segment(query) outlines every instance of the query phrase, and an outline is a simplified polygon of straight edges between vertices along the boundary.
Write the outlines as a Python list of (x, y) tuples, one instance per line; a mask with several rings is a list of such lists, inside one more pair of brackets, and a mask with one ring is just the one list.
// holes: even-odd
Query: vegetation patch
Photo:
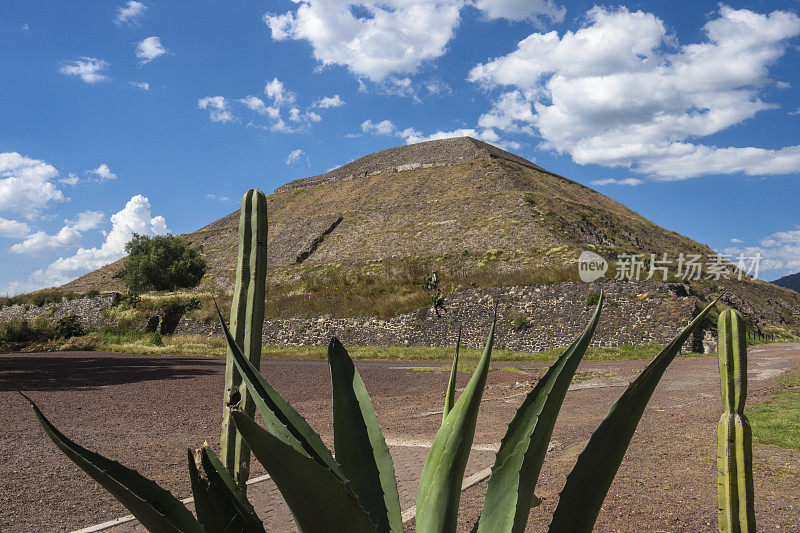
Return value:
[(771, 393), (764, 402), (749, 405), (746, 410), (746, 414), (750, 422), (753, 434), (753, 443), (773, 445), (785, 448), (800, 450), (800, 366), (791, 372), (772, 379), (781, 385), (781, 389)]

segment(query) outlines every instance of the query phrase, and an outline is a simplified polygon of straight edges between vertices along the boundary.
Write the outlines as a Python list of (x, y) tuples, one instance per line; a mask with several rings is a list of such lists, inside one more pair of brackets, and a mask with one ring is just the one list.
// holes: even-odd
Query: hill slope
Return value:
[[(271, 287), (285, 287), (288, 293), (314, 294), (309, 287), (319, 282), (319, 273), (335, 270), (338, 277), (322, 279), (323, 283), (363, 284), (409, 280), (413, 285), (435, 269), (454, 282), (505, 285), (578, 278), (574, 262), (583, 249), (592, 249), (610, 260), (620, 253), (666, 253), (673, 258), (680, 253), (711, 254), (709, 247), (661, 227), (594, 190), (546, 170), (518, 156), (468, 137), (427, 142), (376, 152), (322, 175), (289, 182), (268, 196), (269, 224), (269, 263)], [(184, 237), (202, 247), (210, 268), (202, 284), (209, 289), (231, 290), (236, 256), (238, 210)], [(713, 292), (721, 284), (755, 307), (770, 322), (800, 323), (800, 297), (768, 283), (750, 279), (744, 282), (695, 283), (698, 292)], [(120, 289), (119, 281), (111, 277), (121, 268), (118, 261), (67, 284), (67, 290)], [(770, 301), (781, 302), (778, 311)]]
[(773, 284), (793, 290), (800, 293), (800, 273), (795, 273), (784, 276), (772, 282)]

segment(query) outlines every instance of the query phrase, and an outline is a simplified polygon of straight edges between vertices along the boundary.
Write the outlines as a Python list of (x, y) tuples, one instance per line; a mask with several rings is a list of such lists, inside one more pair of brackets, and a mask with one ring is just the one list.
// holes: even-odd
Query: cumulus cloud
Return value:
[(104, 72), (108, 65), (106, 61), (101, 59), (89, 57), (82, 57), (82, 58), (63, 64), (59, 71), (63, 74), (70, 76), (77, 76), (86, 83), (93, 84), (110, 79)]
[(29, 234), (30, 230), (28, 224), (21, 222), (0, 217), (0, 237), (14, 237), (16, 238), (23, 237)]
[(287, 90), (282, 82), (276, 77), (265, 84), (264, 92), (273, 102), (275, 106), (279, 107), (294, 103), (296, 99), (296, 95), (292, 92)]
[(51, 235), (43, 231), (39, 231), (28, 236), (25, 240), (10, 247), (9, 251), (13, 253), (31, 255), (35, 256), (47, 254), (58, 248), (79, 246), (81, 239), (81, 233), (67, 224), (60, 231), (55, 234)]
[(587, 13), (587, 25), (574, 32), (533, 33), (519, 43), (513, 52), (472, 68), (468, 79), (489, 89), (500, 88), (504, 91), (490, 110), (479, 119), (479, 125), (511, 132), (534, 134), (544, 138), (544, 147), (569, 154), (576, 163), (627, 167), (659, 179), (681, 179), (713, 173), (741, 172), (756, 175), (796, 172), (800, 165), (800, 146), (773, 149), (695, 145), (695, 139), (715, 134), (755, 116), (758, 112), (777, 107), (761, 100), (761, 89), (770, 85), (769, 68), (784, 54), (789, 40), (800, 34), (800, 18), (795, 14), (779, 11), (762, 14), (720, 6), (717, 16), (704, 25), (705, 42), (680, 45), (657, 16), (639, 11), (595, 7)]
[(475, 7), (484, 12), (488, 18), (493, 19), (503, 18), (516, 21), (527, 20), (533, 21), (540, 27), (543, 23), (541, 19), (545, 18), (557, 23), (562, 22), (566, 12), (566, 8), (558, 5), (551, 0), (477, 0)]
[(147, 8), (146, 5), (138, 1), (129, 1), (127, 4), (118, 8), (114, 21), (118, 26), (129, 24), (137, 23), (144, 14)]
[(136, 55), (142, 64), (145, 64), (167, 53), (167, 51), (162, 44), (159, 37), (155, 36), (151, 36), (144, 39), (137, 44), (136, 51)]
[(151, 217), (151, 207), (148, 199), (141, 195), (135, 195), (122, 210), (111, 216), (112, 228), (101, 246), (93, 248), (79, 248), (74, 255), (57, 259), (45, 268), (35, 271), (27, 280), (13, 283), (8, 287), (7, 291), (13, 293), (60, 285), (88, 272), (122, 258), (125, 254), (124, 246), (132, 237), (134, 233), (151, 236), (167, 234), (168, 230), (165, 220), (162, 216)]
[(223, 122), (223, 123), (235, 120), (235, 118), (230, 111), (230, 107), (227, 100), (222, 96), (214, 96), (212, 97), (205, 97), (198, 100), (198, 107), (201, 109), (208, 109), (210, 114), (210, 119), (214, 122)]
[(260, 114), (265, 115), (269, 112), (268, 111), (264, 101), (259, 98), (260, 97), (250, 95), (244, 98), (239, 99), (238, 102), (244, 105), (251, 110)]
[(50, 202), (64, 201), (65, 197), (52, 182), (60, 174), (53, 166), (43, 161), (23, 156), (16, 152), (0, 153), (0, 211), (10, 211), (32, 219), (40, 210), (48, 206)]
[(66, 224), (79, 231), (85, 231), (97, 228), (102, 224), (105, 219), (104, 212), (88, 210), (78, 214), (75, 219), (65, 220)]
[(138, 82), (130, 81), (129, 84), (134, 87), (147, 91), (149, 91), (150, 90), (150, 86), (148, 82)]
[(36, 256), (48, 254), (59, 248), (79, 246), (81, 239), (81, 232), (97, 228), (105, 219), (103, 212), (87, 210), (77, 215), (75, 219), (65, 220), (65, 225), (56, 233), (51, 235), (41, 231), (28, 235), (25, 240), (10, 247), (9, 251), (13, 253), (24, 254)]
[(325, 97), (321, 98), (314, 103), (312, 107), (320, 108), (323, 109), (340, 107), (346, 104), (337, 93), (333, 97)]
[(269, 102), (269, 106), (261, 98), (251, 95), (238, 101), (253, 111), (269, 118), (269, 125), (260, 125), (252, 122), (247, 125), (275, 132), (288, 133), (294, 133), (307, 130), (312, 124), (321, 121), (321, 116), (313, 111), (303, 111), (295, 105), (297, 100), (296, 94), (286, 88), (285, 84), (276, 77), (266, 83), (263, 92)]
[(333, 65), (345, 66), (356, 75), (378, 82), (392, 73), (414, 73), (424, 61), (436, 59), (445, 53), (447, 44), (453, 36), (460, 19), (459, 10), (466, 3), (462, 0), (364, 0), (344, 3), (334, 0), (299, 0), (297, 9), (280, 14), (267, 14), (264, 18), (274, 40), (307, 40), (311, 45), (314, 58), (324, 66)]
[(116, 180), (119, 177), (114, 173), (112, 172), (106, 163), (101, 163), (97, 168), (87, 171), (90, 174), (94, 175), (98, 181)]
[(411, 127), (403, 129), (398, 128), (391, 120), (383, 120), (379, 122), (374, 122), (370, 119), (361, 123), (361, 128), (362, 134), (371, 134), (395, 136), (403, 139), (406, 144), (410, 144), (427, 141), (468, 136), (481, 140), (506, 149), (517, 149), (521, 145), (512, 141), (505, 141), (499, 137), (495, 131), (491, 129), (478, 130), (470, 128), (464, 128), (447, 131), (438, 131), (434, 133), (426, 135), (419, 131)]
[[(741, 253), (750, 256), (760, 253), (760, 270), (776, 270), (791, 273), (800, 271), (800, 226), (796, 226), (792, 229), (773, 233), (761, 239), (757, 245), (741, 247), (731, 247), (724, 249), (722, 253), (731, 257), (735, 263), (737, 258)], [(732, 239), (732, 242), (742, 242), (737, 239)]]

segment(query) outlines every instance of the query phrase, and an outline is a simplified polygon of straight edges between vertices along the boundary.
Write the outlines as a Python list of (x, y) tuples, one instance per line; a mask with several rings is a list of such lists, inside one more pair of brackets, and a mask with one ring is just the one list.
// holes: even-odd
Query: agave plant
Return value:
[[(234, 408), (230, 417), (255, 456), (273, 479), (289, 507), (301, 532), (341, 531), (402, 531), (403, 527), (393, 464), (366, 388), (344, 346), (334, 337), (328, 347), (333, 394), (334, 455), (307, 422), (264, 378), (239, 347), (219, 315), (235, 365), (264, 422), (265, 430), (243, 411)], [(208, 446), (189, 451), (189, 468), (197, 518), (169, 492), (132, 470), (84, 448), (60, 433), (31, 401), (37, 417), (49, 437), (71, 459), (111, 493), (151, 532), (263, 531), (263, 525), (238, 484)], [(556, 418), (574, 373), (591, 340), (603, 304), (602, 297), (585, 331), (567, 348), (527, 396), (508, 427), (496, 457), (477, 530), (491, 532), (523, 531), (534, 499), (534, 491)], [(590, 531), (647, 403), (658, 381), (693, 329), (705, 317), (709, 306), (654, 358), (611, 409), (589, 441), (567, 479), (549, 528), (553, 531)], [(494, 335), (493, 325), (480, 361), (462, 394), (454, 401), (457, 354), (447, 388), (444, 421), (435, 436), (423, 468), (417, 498), (416, 527), (419, 532), (450, 532), (456, 529), (462, 482), (474, 435), (480, 402), (489, 368)]]

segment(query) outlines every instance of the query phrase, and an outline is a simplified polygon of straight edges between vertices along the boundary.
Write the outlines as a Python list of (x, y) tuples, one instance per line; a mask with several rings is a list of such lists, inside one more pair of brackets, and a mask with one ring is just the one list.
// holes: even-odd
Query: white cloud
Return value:
[(65, 220), (66, 224), (79, 231), (85, 231), (97, 228), (105, 219), (104, 212), (88, 210), (78, 214), (75, 219)]
[(238, 103), (239, 102), (247, 107), (251, 110), (260, 114), (265, 115), (267, 114), (267, 108), (264, 102), (260, 98), (255, 96), (250, 95), (245, 98), (238, 99)]
[(288, 105), (294, 103), (296, 99), (296, 95), (290, 91), (287, 90), (282, 82), (276, 77), (271, 81), (265, 84), (264, 93), (273, 101), (275, 106), (280, 107), (284, 105)]
[(516, 21), (525, 20), (530, 20), (540, 25), (542, 24), (540, 17), (546, 18), (554, 22), (563, 22), (566, 11), (566, 8), (558, 5), (551, 0), (477, 0), (475, 7), (486, 13), (487, 17), (491, 19), (503, 18)]
[(65, 197), (55, 186), (51, 181), (60, 174), (53, 166), (43, 161), (30, 158), (15, 152), (0, 153), (0, 211), (8, 211), (18, 213), (31, 219), (51, 202), (63, 201)]
[(10, 247), (9, 251), (13, 253), (32, 255), (43, 255), (51, 252), (58, 248), (79, 246), (81, 239), (81, 232), (97, 228), (105, 219), (103, 212), (87, 210), (78, 214), (76, 218), (71, 220), (65, 220), (65, 224), (57, 234), (51, 235), (41, 231), (28, 235), (25, 240)]
[(87, 171), (89, 173), (95, 175), (97, 180), (100, 181), (115, 180), (117, 179), (117, 175), (111, 171), (106, 163), (101, 163), (97, 168)]
[(23, 237), (29, 234), (30, 230), (29, 226), (25, 223), (0, 217), (0, 237), (17, 237), (15, 238)]
[[(507, 149), (517, 149), (520, 145), (515, 142), (502, 140), (493, 129), (485, 129), (479, 130), (468, 128), (464, 128), (447, 131), (440, 131), (427, 135), (413, 128), (399, 129), (391, 120), (383, 120), (377, 123), (369, 119), (361, 123), (362, 134), (372, 134), (396, 136), (402, 138), (406, 144), (410, 144), (427, 141), (468, 136)], [(350, 134), (351, 137), (358, 136)]]
[(63, 74), (71, 76), (77, 76), (86, 83), (93, 84), (110, 79), (103, 71), (108, 67), (108, 63), (104, 60), (90, 57), (83, 57), (79, 59), (65, 64), (58, 70)]
[[(760, 270), (773, 270), (786, 271), (791, 273), (800, 271), (800, 226), (795, 226), (793, 229), (774, 233), (761, 239), (758, 246), (730, 247), (725, 249), (721, 252), (732, 257), (735, 264), (739, 254), (745, 254), (749, 256), (760, 253)], [(741, 242), (736, 239), (731, 242)]]
[(288, 165), (292, 165), (300, 161), (300, 160), (304, 160), (308, 163), (308, 156), (303, 150), (299, 149), (295, 149), (287, 155), (286, 164)]
[(331, 97), (325, 97), (321, 98), (314, 103), (312, 107), (320, 108), (323, 109), (340, 107), (346, 104), (340, 97), (338, 93), (333, 96)]
[(595, 180), (591, 182), (594, 185), (600, 186), (609, 185), (622, 185), (635, 186), (641, 184), (642, 180), (635, 178), (630, 177), (621, 179), (608, 178)]
[(138, 43), (136, 49), (136, 55), (140, 60), (143, 65), (167, 53), (167, 51), (162, 44), (159, 37), (155, 36), (150, 36)]
[(64, 178), (60, 178), (58, 181), (61, 183), (72, 186), (76, 185), (80, 181), (79, 180), (78, 176), (73, 173), (68, 173), (68, 177)]
[(732, 243), (741, 244), (746, 242), (738, 238), (733, 238), (729, 241)]
[(230, 201), (229, 197), (209, 193), (205, 195), (206, 200), (210, 200), (222, 202), (228, 202)]
[(142, 2), (134, 1), (129, 1), (126, 5), (118, 8), (114, 21), (119, 27), (127, 23), (136, 23), (143, 15), (147, 8)]
[(363, 133), (374, 133), (384, 135), (393, 135), (396, 131), (396, 127), (393, 122), (387, 119), (376, 123), (369, 119), (361, 123), (361, 129)]
[(27, 280), (13, 283), (8, 287), (7, 291), (13, 293), (60, 285), (88, 272), (122, 258), (125, 254), (124, 247), (135, 233), (149, 236), (166, 234), (168, 230), (163, 216), (151, 217), (151, 208), (148, 198), (136, 194), (122, 210), (111, 216), (112, 228), (103, 244), (98, 248), (79, 248), (74, 255), (60, 258), (45, 268), (35, 271)]
[(235, 120), (235, 118), (230, 111), (229, 105), (226, 99), (222, 96), (215, 96), (211, 97), (205, 97), (198, 100), (198, 107), (201, 109), (208, 109), (210, 113), (210, 119), (215, 122), (227, 122)]
[(147, 91), (149, 91), (150, 90), (150, 86), (148, 82), (138, 82), (130, 81), (129, 84), (134, 87)]
[(800, 34), (800, 19), (794, 14), (778, 11), (765, 15), (721, 6), (718, 15), (704, 25), (705, 42), (680, 46), (658, 17), (651, 14), (620, 8), (614, 10), (596, 7), (587, 12), (587, 26), (571, 33), (533, 33), (520, 42), (515, 51), (472, 68), (469, 79), (488, 88), (505, 88), (493, 107), (479, 119), (479, 124), (511, 132), (537, 134), (544, 139), (543, 147), (569, 154), (576, 163), (626, 167), (662, 179), (680, 179), (712, 173), (743, 172), (752, 175), (796, 172), (800, 166), (800, 146), (772, 149), (707, 146), (693, 143), (698, 139), (725, 130), (775, 106), (761, 100), (759, 90), (770, 85), (769, 69), (785, 52), (788, 40)]
[(463, 0), (360, 0), (349, 4), (333, 0), (297, 0), (298, 9), (281, 14), (267, 14), (264, 18), (274, 40), (306, 40), (311, 44), (314, 58), (324, 66), (333, 65), (345, 66), (356, 75), (378, 82), (392, 73), (414, 73), (423, 62), (437, 58), (444, 54), (460, 20), (459, 10), (466, 4)]
[(72, 247), (80, 245), (81, 236), (80, 232), (66, 224), (58, 233), (52, 235), (48, 234), (43, 231), (39, 231), (30, 235), (22, 242), (12, 245), (8, 250), (13, 253), (31, 255), (35, 256), (47, 254), (58, 248), (65, 247)]
[(789, 112), (790, 115), (800, 115), (800, 107), (798, 107), (795, 111)]

